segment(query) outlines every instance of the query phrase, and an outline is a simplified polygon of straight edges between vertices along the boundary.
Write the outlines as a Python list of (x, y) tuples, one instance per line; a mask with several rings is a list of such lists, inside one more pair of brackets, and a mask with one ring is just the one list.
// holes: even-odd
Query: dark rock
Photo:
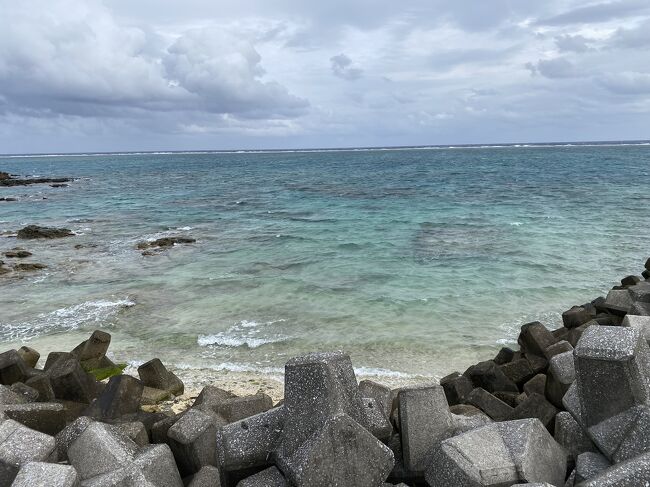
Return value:
[(143, 387), (142, 383), (136, 378), (126, 375), (118, 375), (110, 378), (108, 384), (98, 397), (94, 400), (86, 411), (84, 415), (99, 419), (114, 419), (129, 413), (134, 413), (139, 410)]
[(493, 360), (497, 365), (502, 365), (512, 361), (514, 357), (515, 353), (511, 348), (507, 347), (502, 347), (496, 356)]
[(17, 238), (22, 239), (51, 239), (67, 237), (75, 235), (69, 229), (44, 227), (34, 225), (30, 225), (18, 231)]
[(450, 436), (452, 427), (451, 416), (443, 388), (437, 384), (432, 386), (412, 387), (401, 389), (398, 396), (399, 404), (400, 432), (401, 432), (404, 464), (408, 471), (418, 472), (424, 470), (424, 462), (428, 453), (435, 444)]
[(20, 355), (16, 350), (10, 350), (0, 354), (0, 384), (7, 385), (11, 385), (16, 382), (25, 382), (30, 374), (29, 368), (28, 366)]
[[(650, 279), (650, 271), (646, 270), (645, 269), (642, 273), (642, 277), (647, 280)], [(15, 201), (15, 199), (5, 199), (5, 201)]]
[(440, 385), (443, 387), (446, 398), (449, 405), (454, 405), (463, 403), (473, 388), (472, 382), (465, 376), (458, 372), (454, 372), (440, 380)]
[(49, 185), (54, 188), (64, 188), (69, 186), (68, 184), (62, 183), (57, 183)]
[(535, 375), (528, 360), (524, 358), (505, 364), (499, 367), (507, 377), (519, 387), (520, 387)]
[(527, 359), (535, 375), (536, 374), (541, 373), (545, 373), (548, 366), (548, 360), (543, 357), (528, 353), (525, 358)]
[(566, 327), (562, 327), (557, 329), (551, 331), (551, 332), (558, 342), (563, 340), (568, 341), (568, 339), (569, 329), (565, 328)]
[(2, 197), (1, 196), (0, 201), (7, 202), (13, 202), (17, 201), (17, 198), (9, 197)]
[(161, 419), (155, 423), (151, 426), (150, 437), (152, 443), (167, 443), (167, 435), (170, 428), (182, 417), (183, 414), (177, 414)]
[(15, 248), (10, 250), (3, 253), (7, 258), (26, 258), (33, 255), (32, 254), (32, 253), (26, 250), (19, 248)]
[(159, 248), (163, 247), (170, 247), (178, 244), (182, 244), (195, 243), (197, 239), (185, 237), (174, 236), (172, 237), (166, 237), (160, 238), (150, 242), (142, 242), (138, 243), (137, 248), (140, 250), (157, 247)]
[(168, 391), (144, 386), (141, 398), (141, 405), (154, 405), (172, 398), (174, 396)]
[(495, 421), (504, 421), (512, 414), (513, 408), (485, 390), (481, 388), (475, 388), (467, 399), (468, 403), (478, 408)]
[(546, 428), (552, 435), (555, 421), (555, 416), (558, 412), (558, 409), (549, 402), (548, 402), (544, 396), (537, 393), (533, 393), (528, 395), (525, 401), (516, 407), (509, 418), (515, 420), (529, 418), (537, 418)]
[(155, 358), (138, 367), (138, 373), (143, 384), (148, 387), (164, 390), (176, 395), (182, 395), (184, 391), (184, 384), (177, 376), (168, 370), (166, 368), (159, 359)]
[(465, 371), (464, 375), (470, 379), (474, 387), (481, 387), (489, 392), (502, 391), (506, 391), (519, 392), (516, 384), (506, 376), (500, 368), (492, 361), (484, 361), (470, 367)]
[(12, 187), (19, 186), (23, 186), (35, 184), (56, 184), (73, 181), (71, 178), (29, 178), (25, 179), (15, 178), (11, 176), (0, 180), (0, 186)]
[(38, 263), (19, 263), (13, 265), (13, 269), (17, 271), (21, 271), (26, 272), (41, 270), (46, 268), (48, 267), (44, 264)]
[(520, 334), (518, 340), (522, 351), (527, 354), (531, 354), (542, 357), (544, 356), (544, 351), (550, 346), (557, 342), (557, 340), (549, 330), (540, 322), (533, 322), (522, 325)]

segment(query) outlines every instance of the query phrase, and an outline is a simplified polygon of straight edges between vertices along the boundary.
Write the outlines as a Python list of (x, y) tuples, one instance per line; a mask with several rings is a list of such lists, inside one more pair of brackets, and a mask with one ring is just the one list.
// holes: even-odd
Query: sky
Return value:
[(0, 153), (40, 153), (102, 151), (295, 148), (650, 139), (650, 2), (646, 0), (585, 1), (581, 0), (409, 0), (310, 0), (0, 0)]

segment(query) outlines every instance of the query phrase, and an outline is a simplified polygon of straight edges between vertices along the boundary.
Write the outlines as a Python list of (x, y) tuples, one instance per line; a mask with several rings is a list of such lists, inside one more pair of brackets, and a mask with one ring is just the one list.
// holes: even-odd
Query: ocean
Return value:
[[(561, 311), (604, 294), (626, 274), (639, 274), (650, 251), (650, 144), (606, 144), (287, 151), (0, 156), (0, 169), (19, 175), (78, 178), (65, 189), (42, 185), (0, 188), (0, 197), (18, 197), (17, 202), (0, 202), (0, 252), (20, 244), (35, 254), (27, 260), (47, 264), (45, 271), (0, 276), (0, 349), (28, 344), (42, 352), (70, 349), (98, 327), (111, 333), (113, 358), (136, 364), (156, 356), (179, 370), (246, 371), (280, 375), (287, 358), (314, 350), (343, 350), (349, 352), (360, 376), (399, 379), (437, 378), (493, 356), (501, 346), (513, 344), (521, 324), (538, 319), (550, 327), (561, 326)], [(15, 231), (28, 224), (71, 228), (77, 236), (50, 241), (17, 241)], [(179, 245), (150, 257), (135, 249), (139, 242), (171, 235), (194, 237), (197, 243)]]

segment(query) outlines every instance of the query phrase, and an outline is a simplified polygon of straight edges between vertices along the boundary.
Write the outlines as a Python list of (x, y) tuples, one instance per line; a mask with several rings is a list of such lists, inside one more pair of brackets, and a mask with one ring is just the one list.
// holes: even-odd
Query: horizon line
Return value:
[(352, 146), (330, 147), (296, 148), (234, 149), (193, 149), (189, 150), (177, 149), (141, 150), (94, 151), (72, 152), (45, 152), (23, 153), (0, 153), (0, 157), (49, 157), (72, 156), (123, 155), (130, 155), (200, 154), (223, 153), (228, 154), (239, 153), (318, 152), (371, 151), (444, 149), (467, 148), (497, 148), (501, 147), (524, 148), (531, 148), (549, 146), (553, 147), (600, 146), (623, 146), (628, 145), (641, 146), (650, 145), (650, 139), (632, 139), (630, 140), (554, 141), (544, 142), (481, 143), (449, 144), (413, 145), (378, 146)]

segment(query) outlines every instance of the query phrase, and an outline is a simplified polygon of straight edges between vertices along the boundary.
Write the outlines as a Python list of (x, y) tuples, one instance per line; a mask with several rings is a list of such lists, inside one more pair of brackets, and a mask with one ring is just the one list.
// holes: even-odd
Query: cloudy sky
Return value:
[(650, 139), (650, 2), (646, 0), (589, 1), (579, 0), (412, 0), (400, 3), (394, 0), (183, 0), (0, 0), (0, 153), (194, 149), (325, 147), (634, 139)]

